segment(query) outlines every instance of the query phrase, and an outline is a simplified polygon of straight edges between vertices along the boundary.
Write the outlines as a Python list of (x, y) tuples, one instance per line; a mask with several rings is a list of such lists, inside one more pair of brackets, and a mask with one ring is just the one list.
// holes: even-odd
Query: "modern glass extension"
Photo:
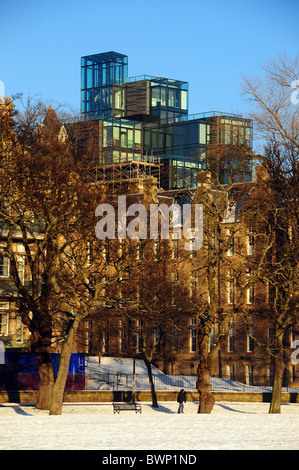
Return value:
[[(185, 187), (196, 187), (197, 172), (210, 167), (211, 159), (210, 151), (214, 146), (235, 147), (252, 148), (252, 121), (239, 115), (214, 111), (188, 116), (188, 82), (184, 81), (146, 75), (128, 78), (128, 56), (112, 51), (81, 57), (81, 119), (96, 119), (101, 121), (101, 135), (99, 135), (101, 152), (100, 159), (101, 165), (121, 165), (143, 156), (157, 157), (163, 164), (164, 177), (162, 186), (166, 189), (173, 189)], [(225, 184), (229, 179), (228, 165), (225, 156), (221, 163), (217, 162), (220, 180)], [(244, 155), (239, 153), (229, 161), (229, 165), (238, 166)], [(249, 163), (244, 166), (245, 181), (251, 180), (252, 169)]]
[(115, 164), (132, 161), (135, 158), (140, 156), (142, 152), (142, 125), (140, 122), (123, 119), (111, 118), (103, 121), (103, 164)]
[(81, 57), (81, 113), (86, 116), (91, 117), (120, 117), (124, 115), (125, 107), (125, 97), (123, 84), (127, 82), (128, 78), (128, 56), (112, 51), (104, 53)]
[(150, 106), (150, 114), (154, 116), (159, 116), (160, 119), (173, 119), (188, 114), (188, 82), (182, 81), (159, 77), (144, 76), (130, 77), (128, 82), (138, 82), (146, 80), (149, 85), (150, 94), (149, 98)]

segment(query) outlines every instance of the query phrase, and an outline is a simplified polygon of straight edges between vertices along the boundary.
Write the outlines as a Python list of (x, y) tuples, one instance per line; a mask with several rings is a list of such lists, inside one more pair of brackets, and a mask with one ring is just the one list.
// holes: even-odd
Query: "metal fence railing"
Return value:
[[(88, 386), (89, 390), (95, 389), (100, 390), (131, 390), (133, 386), (133, 382), (135, 379), (135, 389), (141, 391), (150, 390), (149, 378), (147, 374), (136, 374), (134, 380), (133, 375), (109, 372), (98, 373), (97, 378), (88, 381)], [(212, 377), (210, 381), (212, 386), (212, 392), (271, 392), (272, 388), (271, 378), (264, 376), (257, 376), (252, 378), (250, 377), (244, 380), (234, 380), (228, 377)], [(175, 375), (153, 374), (153, 380), (156, 391), (176, 391), (183, 388), (187, 391), (195, 391), (197, 378), (196, 376)], [(299, 393), (299, 378), (283, 386), (283, 392), (289, 392)]]

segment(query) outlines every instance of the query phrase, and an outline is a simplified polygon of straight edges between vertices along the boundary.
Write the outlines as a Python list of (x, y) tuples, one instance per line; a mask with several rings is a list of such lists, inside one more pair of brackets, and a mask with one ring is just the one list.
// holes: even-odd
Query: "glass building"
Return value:
[(81, 58), (81, 114), (87, 117), (120, 117), (124, 115), (125, 108), (124, 89), (123, 84), (127, 82), (128, 76), (128, 56), (112, 51), (104, 53), (86, 56)]
[[(121, 165), (145, 156), (158, 157), (163, 165), (161, 184), (164, 189), (177, 189), (185, 187), (196, 187), (197, 172), (202, 169), (211, 168), (213, 164), (213, 155), (212, 148), (216, 146), (241, 148), (250, 150), (252, 146), (252, 121), (236, 114), (213, 112), (188, 115), (188, 83), (184, 81), (145, 75), (128, 78), (128, 56), (112, 51), (83, 57), (81, 61), (81, 120), (99, 120), (101, 131), (99, 136), (101, 153), (98, 160), (101, 165)], [(228, 157), (224, 154), (221, 164), (217, 163), (220, 180), (223, 184), (228, 182)], [(249, 162), (242, 178), (247, 181), (251, 179), (251, 167)], [(234, 156), (234, 166), (238, 165), (244, 153)]]
[[(130, 78), (127, 87), (127, 113), (132, 114), (132, 107), (134, 110), (134, 104), (141, 106), (142, 109), (146, 109), (146, 103), (148, 103), (147, 110), (150, 115), (158, 117), (161, 119), (168, 119), (179, 118), (184, 115), (188, 115), (188, 83), (183, 81), (175, 80), (160, 77), (140, 76)], [(140, 85), (143, 84), (144, 95), (141, 97)], [(135, 109), (135, 114), (139, 115), (140, 108)]]

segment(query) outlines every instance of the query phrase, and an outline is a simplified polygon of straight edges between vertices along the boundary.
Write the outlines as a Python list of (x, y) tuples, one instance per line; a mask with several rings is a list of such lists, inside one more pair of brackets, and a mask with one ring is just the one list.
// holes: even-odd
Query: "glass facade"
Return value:
[(128, 162), (133, 160), (142, 153), (142, 125), (140, 122), (123, 119), (111, 118), (103, 121), (103, 164), (121, 163)]
[(128, 57), (122, 54), (111, 51), (110, 52), (87, 56), (81, 58), (81, 113), (86, 116), (91, 117), (110, 117), (114, 116), (119, 117), (124, 115), (125, 107), (125, 97), (123, 84), (127, 82), (128, 78)]
[[(102, 165), (121, 164), (143, 156), (156, 156), (164, 165), (166, 175), (164, 179), (165, 189), (188, 187), (196, 187), (197, 172), (210, 167), (210, 150), (214, 144), (226, 147), (237, 146), (252, 148), (252, 121), (235, 114), (215, 112), (188, 115), (188, 82), (146, 75), (128, 78), (128, 57), (116, 51), (81, 57), (81, 119), (97, 119), (102, 122), (101, 149), (100, 161)], [(229, 169), (235, 169), (245, 158), (236, 154), (230, 161), (224, 157), (221, 163), (217, 162), (220, 179), (224, 184), (229, 181)], [(243, 180), (249, 181), (252, 176), (252, 168), (249, 162), (243, 165)]]
[(188, 114), (188, 83), (180, 81), (163, 78), (153, 78), (150, 83), (151, 89), (150, 93), (151, 113), (153, 115), (158, 116), (162, 119), (172, 119)]

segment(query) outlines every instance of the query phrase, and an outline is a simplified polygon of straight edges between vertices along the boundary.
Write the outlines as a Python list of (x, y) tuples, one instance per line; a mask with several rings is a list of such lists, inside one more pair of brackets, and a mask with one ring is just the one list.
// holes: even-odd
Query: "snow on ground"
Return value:
[(202, 449), (209, 450), (299, 450), (299, 404), (283, 404), (279, 415), (269, 414), (269, 403), (216, 402), (211, 415), (197, 414), (197, 402), (186, 402), (184, 414), (177, 414), (177, 402), (159, 402), (159, 409), (153, 409), (149, 403), (142, 403), (142, 414), (136, 414), (132, 411), (125, 411), (114, 415), (111, 403), (91, 404), (64, 404), (62, 416), (49, 416), (48, 412), (35, 409), (33, 404), (0, 404), (0, 450), (103, 450), (107, 451), (126, 450), (133, 452), (141, 450), (172, 451), (187, 451), (191, 453)]
[[(129, 358), (106, 357), (102, 357), (99, 364), (99, 357), (94, 357), (86, 356), (85, 371), (87, 378), (87, 388), (90, 390), (132, 390), (133, 372), (133, 360)], [(176, 391), (183, 387), (187, 391), (195, 391), (196, 387), (196, 376), (172, 375), (167, 375), (158, 369), (152, 366), (155, 388), (157, 390), (172, 390)], [(213, 392), (271, 392), (272, 387), (268, 386), (251, 386), (235, 381), (223, 378), (212, 377), (210, 381), (211, 383)], [(150, 390), (147, 370), (143, 360), (137, 359), (135, 363), (135, 375), (136, 390)], [(290, 392), (289, 388), (283, 388), (282, 392)], [(292, 388), (292, 392), (299, 392), (299, 388)]]

